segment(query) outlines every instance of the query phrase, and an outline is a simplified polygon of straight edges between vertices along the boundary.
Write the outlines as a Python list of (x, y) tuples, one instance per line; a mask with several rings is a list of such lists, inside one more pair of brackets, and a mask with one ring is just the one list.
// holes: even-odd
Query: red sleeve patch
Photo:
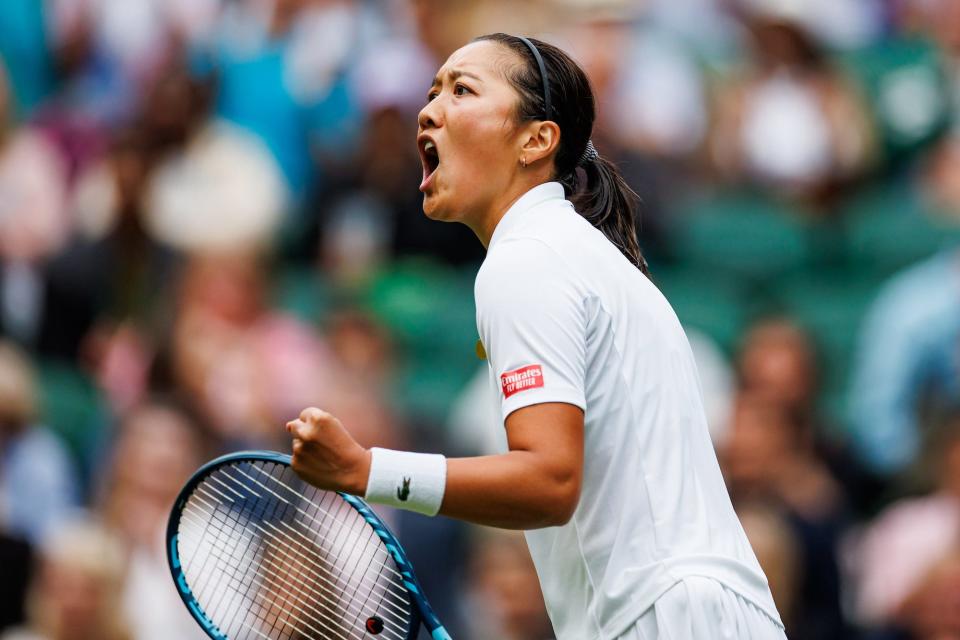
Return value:
[(544, 386), (542, 367), (539, 364), (527, 366), (513, 371), (504, 372), (501, 376), (502, 391), (505, 399), (521, 391)]

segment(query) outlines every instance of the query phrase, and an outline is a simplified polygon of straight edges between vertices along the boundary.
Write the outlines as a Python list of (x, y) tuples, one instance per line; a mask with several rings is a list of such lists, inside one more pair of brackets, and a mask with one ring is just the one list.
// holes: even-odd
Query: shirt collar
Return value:
[(529, 190), (513, 203), (497, 224), (495, 228), (488, 246), (488, 252), (497, 241), (507, 236), (509, 232), (523, 216), (524, 213), (533, 209), (546, 201), (559, 199), (564, 201), (565, 195), (563, 186), (558, 182), (548, 182), (539, 185)]

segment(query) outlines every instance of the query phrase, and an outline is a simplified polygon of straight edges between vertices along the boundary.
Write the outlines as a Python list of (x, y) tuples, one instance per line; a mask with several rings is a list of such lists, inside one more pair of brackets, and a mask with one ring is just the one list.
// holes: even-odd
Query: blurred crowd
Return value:
[[(0, 9), (0, 637), (4, 640), (167, 640), (205, 637), (180, 604), (164, 563), (163, 534), (171, 502), (190, 472), (213, 455), (243, 448), (289, 449), (282, 425), (310, 404), (334, 412), (362, 444), (459, 454), (490, 452), (497, 428), (483, 363), (477, 359), (472, 284), (484, 250), (466, 228), (427, 221), (421, 213), (415, 118), (434, 72), (452, 51), (480, 33), (503, 31), (539, 36), (570, 51), (591, 76), (598, 102), (597, 149), (617, 161), (642, 200), (640, 238), (654, 276), (687, 329), (697, 358), (714, 441), (734, 504), (767, 575), (791, 640), (960, 640), (960, 2), (945, 0), (104, 0), (4, 0)], [(553, 636), (521, 535), (386, 511), (451, 635), (470, 640), (545, 640)]]

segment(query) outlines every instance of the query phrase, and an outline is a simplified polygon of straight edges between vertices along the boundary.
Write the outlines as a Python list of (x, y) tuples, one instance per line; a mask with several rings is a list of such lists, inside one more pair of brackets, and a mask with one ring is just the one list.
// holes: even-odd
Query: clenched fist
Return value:
[(366, 490), (371, 461), (371, 453), (355, 441), (337, 418), (319, 409), (311, 407), (304, 410), (299, 418), (286, 423), (286, 429), (292, 436), (292, 468), (303, 480), (321, 489), (344, 492), (362, 496)]

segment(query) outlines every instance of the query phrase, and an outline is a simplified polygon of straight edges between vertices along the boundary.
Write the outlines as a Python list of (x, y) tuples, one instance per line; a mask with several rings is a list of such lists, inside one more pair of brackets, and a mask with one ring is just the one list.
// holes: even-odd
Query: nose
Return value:
[(421, 110), (418, 115), (418, 125), (421, 130), (440, 127), (442, 122), (441, 110), (439, 104), (441, 98), (435, 98), (427, 103)]

